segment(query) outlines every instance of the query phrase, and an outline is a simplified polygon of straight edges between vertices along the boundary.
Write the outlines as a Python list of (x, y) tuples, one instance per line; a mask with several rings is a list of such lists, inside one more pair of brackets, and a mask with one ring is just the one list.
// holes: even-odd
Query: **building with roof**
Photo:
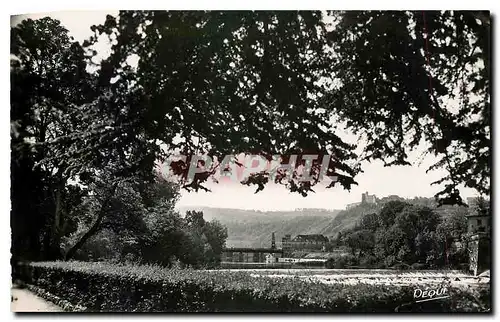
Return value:
[(484, 233), (490, 234), (491, 230), (491, 211), (489, 211), (489, 206), (485, 200), (482, 207), (481, 202), (478, 198), (467, 198), (467, 202), (469, 206), (469, 214), (467, 215), (468, 231), (469, 234)]
[(326, 246), (329, 241), (328, 238), (323, 235), (319, 234), (311, 234), (307, 235), (298, 235), (292, 239), (290, 235), (285, 235), (282, 240), (282, 248), (284, 253), (289, 253), (295, 251), (326, 251)]
[(360, 202), (351, 203), (347, 205), (346, 206), (346, 210), (351, 209), (359, 205), (364, 204), (377, 204), (377, 198), (375, 194), (371, 195), (367, 192), (363, 193), (362, 193)]
[(362, 194), (362, 198), (361, 203), (366, 204), (375, 204), (377, 203), (377, 199), (375, 195), (371, 195), (367, 192), (366, 192)]
[(491, 230), (491, 216), (482, 214), (474, 213), (475, 214), (468, 215), (467, 218), (468, 228), (468, 232), (473, 234), (478, 233), (489, 233)]

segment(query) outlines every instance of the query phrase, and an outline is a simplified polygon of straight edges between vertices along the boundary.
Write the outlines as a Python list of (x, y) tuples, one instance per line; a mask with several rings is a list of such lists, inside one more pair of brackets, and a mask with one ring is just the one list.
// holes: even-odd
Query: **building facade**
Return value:
[(375, 194), (371, 195), (367, 192), (363, 193), (362, 193), (360, 202), (353, 203), (346, 205), (346, 210), (352, 209), (353, 208), (361, 204), (377, 204), (377, 198)]
[(475, 214), (477, 215), (471, 215), (467, 217), (468, 227), (468, 232), (471, 233), (489, 233), (491, 229), (491, 216), (479, 215)]
[(328, 238), (322, 235), (318, 234), (313, 234), (309, 235), (298, 235), (292, 239), (290, 235), (285, 235), (282, 240), (282, 249), (285, 254), (295, 251), (325, 251), (328, 242)]
[(468, 197), (466, 198), (467, 202), (467, 203), (469, 207), (474, 206), (475, 206), (478, 200), (478, 198), (476, 197)]
[(371, 195), (367, 192), (366, 192), (362, 194), (362, 199), (361, 203), (366, 204), (375, 204), (377, 203), (377, 199), (375, 195)]
[(277, 262), (277, 259), (283, 257), (283, 252), (281, 249), (271, 248), (225, 248), (222, 253), (221, 260), (222, 262), (243, 263), (264, 263), (268, 262), (268, 258), (272, 257), (274, 262)]
[[(489, 269), (491, 264), (491, 217), (490, 213), (482, 214), (474, 210), (471, 215), (467, 216), (468, 228), (468, 239), (469, 261), (469, 269), (475, 276)], [(468, 200), (470, 206), (475, 200)]]

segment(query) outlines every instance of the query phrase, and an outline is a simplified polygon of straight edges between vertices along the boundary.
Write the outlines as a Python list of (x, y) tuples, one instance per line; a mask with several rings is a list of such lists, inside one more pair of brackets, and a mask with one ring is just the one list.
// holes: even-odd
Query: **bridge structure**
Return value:
[(241, 248), (232, 247), (228, 248), (225, 248), (222, 253), (222, 262), (232, 262), (255, 263), (266, 263), (266, 255), (271, 255), (277, 258), (283, 257), (283, 250), (275, 248)]

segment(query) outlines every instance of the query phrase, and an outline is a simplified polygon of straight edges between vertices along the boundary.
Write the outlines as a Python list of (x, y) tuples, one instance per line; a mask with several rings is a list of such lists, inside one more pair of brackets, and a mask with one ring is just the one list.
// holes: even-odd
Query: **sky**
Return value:
[[(410, 154), (410, 162), (415, 164), (411, 166), (404, 166), (384, 167), (382, 162), (365, 163), (361, 165), (364, 173), (359, 174), (355, 179), (359, 184), (348, 191), (340, 187), (325, 189), (324, 185), (315, 187), (315, 192), (304, 198), (298, 194), (289, 192), (285, 187), (271, 184), (255, 195), (255, 188), (233, 183), (218, 184), (210, 183), (206, 186), (213, 192), (190, 192), (182, 191), (181, 198), (178, 203), (177, 207), (203, 206), (227, 208), (253, 209), (264, 210), (290, 210), (301, 208), (344, 209), (347, 204), (361, 201), (361, 194), (366, 191), (379, 197), (391, 195), (396, 195), (407, 198), (419, 197), (431, 197), (443, 188), (438, 186), (431, 186), (431, 182), (435, 181), (445, 175), (444, 169), (426, 173), (427, 168), (437, 160), (430, 157), (420, 160), (421, 151)], [(14, 16), (10, 17), (12, 26), (27, 18), (37, 19), (47, 16), (60, 20), (75, 40), (82, 42), (92, 34), (90, 29), (91, 25), (103, 23), (107, 14), (117, 15), (117, 11), (65, 11)], [(109, 55), (109, 45), (102, 43), (94, 47), (103, 58)], [(464, 187), (461, 191), (464, 198), (476, 195), (475, 191)], [(338, 133), (342, 138), (352, 142), (353, 136), (346, 133)]]

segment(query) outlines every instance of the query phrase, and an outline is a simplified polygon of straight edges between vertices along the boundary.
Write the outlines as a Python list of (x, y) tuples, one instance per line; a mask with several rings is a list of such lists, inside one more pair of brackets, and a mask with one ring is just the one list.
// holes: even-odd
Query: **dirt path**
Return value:
[(63, 310), (59, 307), (50, 302), (49, 302), (38, 296), (28, 290), (18, 288), (14, 286), (11, 290), (12, 299), (11, 304), (11, 312), (63, 312)]

